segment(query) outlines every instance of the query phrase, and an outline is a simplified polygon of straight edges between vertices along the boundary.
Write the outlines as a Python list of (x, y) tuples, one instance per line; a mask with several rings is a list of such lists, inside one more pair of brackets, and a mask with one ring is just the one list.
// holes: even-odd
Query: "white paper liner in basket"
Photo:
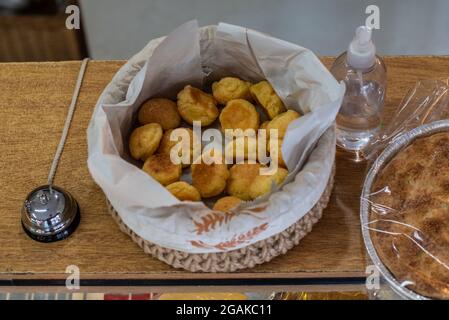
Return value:
[[(88, 129), (88, 141), (89, 149), (88, 166), (93, 177), (102, 189), (126, 226), (141, 238), (162, 247), (189, 253), (206, 253), (221, 252), (239, 249), (276, 235), (291, 226), (307, 214), (319, 200), (327, 186), (335, 156), (335, 135), (333, 129), (326, 131), (333, 123), (344, 93), (344, 86), (337, 83), (312, 52), (304, 48), (244, 28), (223, 24), (199, 29), (195, 20), (191, 21), (172, 32), (168, 37), (151, 41), (146, 47), (123, 66), (100, 96)], [(291, 173), (291, 181), (264, 201), (259, 201), (238, 214), (230, 216), (213, 212), (202, 203), (182, 202), (173, 197), (167, 190), (140, 169), (130, 158), (127, 151), (127, 139), (136, 110), (142, 102), (152, 96), (175, 98), (177, 92), (186, 84), (202, 87), (204, 81), (208, 82), (226, 75), (234, 75), (254, 82), (267, 78), (288, 107), (299, 111), (305, 115), (294, 121), (288, 128), (282, 148), (282, 152)], [(215, 221), (207, 228), (198, 228), (209, 214)]]

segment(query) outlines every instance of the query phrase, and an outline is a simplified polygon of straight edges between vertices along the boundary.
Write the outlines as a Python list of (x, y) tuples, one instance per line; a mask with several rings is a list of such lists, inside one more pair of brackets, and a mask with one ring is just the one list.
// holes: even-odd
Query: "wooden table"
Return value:
[[(81, 62), (41, 63), (22, 63), (0, 64), (0, 139), (0, 188), (2, 197), (0, 203), (0, 286), (33, 286), (64, 285), (67, 275), (65, 271), (70, 264), (78, 266), (81, 273), (81, 284), (85, 286), (137, 286), (204, 285), (245, 286), (249, 285), (280, 286), (285, 289), (286, 285), (332, 287), (336, 284), (350, 284), (361, 285), (364, 281), (366, 260), (359, 222), (359, 196), (366, 166), (350, 162), (343, 153), (338, 152), (336, 182), (330, 203), (322, 219), (298, 246), (286, 254), (258, 267), (231, 274), (215, 274), (193, 273), (175, 269), (147, 255), (120, 230), (107, 212), (104, 195), (89, 175), (86, 164), (87, 151), (86, 140), (86, 129), (93, 109), (100, 93), (123, 63), (122, 61), (91, 61), (85, 76), (73, 122), (55, 180), (56, 184), (70, 191), (79, 202), (82, 212), (82, 220), (76, 232), (66, 240), (56, 243), (44, 244), (33, 241), (24, 234), (20, 224), (20, 209), (26, 193), (45, 182), (61, 131)], [(406, 92), (419, 79), (449, 77), (449, 57), (411, 57), (385, 57), (388, 70), (388, 89), (385, 109), (386, 120), (390, 118)], [(333, 58), (322, 58), (327, 67), (332, 63)]]

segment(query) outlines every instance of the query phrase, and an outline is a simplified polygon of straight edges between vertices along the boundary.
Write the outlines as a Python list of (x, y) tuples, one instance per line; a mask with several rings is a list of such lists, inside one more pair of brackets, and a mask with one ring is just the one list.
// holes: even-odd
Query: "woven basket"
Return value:
[(266, 239), (240, 249), (219, 253), (193, 254), (166, 248), (157, 245), (143, 239), (126, 226), (108, 200), (107, 203), (109, 212), (118, 224), (121, 230), (143, 249), (145, 253), (150, 254), (154, 257), (176, 268), (181, 268), (193, 272), (234, 272), (238, 270), (255, 267), (256, 265), (268, 262), (279, 255), (284, 254), (298, 244), (303, 237), (311, 231), (313, 226), (321, 218), (323, 210), (328, 204), (333, 186), (335, 171), (335, 163), (334, 165), (327, 186), (320, 199), (315, 205), (306, 215), (284, 231)]

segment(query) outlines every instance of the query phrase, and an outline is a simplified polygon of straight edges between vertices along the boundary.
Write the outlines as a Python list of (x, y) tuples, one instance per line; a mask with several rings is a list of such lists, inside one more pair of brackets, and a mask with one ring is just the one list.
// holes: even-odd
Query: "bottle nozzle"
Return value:
[(347, 60), (349, 65), (356, 69), (366, 69), (370, 67), (374, 64), (375, 58), (375, 47), (371, 39), (372, 33), (371, 28), (365, 26), (361, 26), (356, 29), (355, 36), (349, 46), (347, 54)]
[(371, 42), (371, 38), (372, 32), (371, 28), (365, 26), (361, 26), (356, 29), (356, 35), (354, 40), (356, 40), (359, 44), (364, 45), (370, 44), (368, 43)]

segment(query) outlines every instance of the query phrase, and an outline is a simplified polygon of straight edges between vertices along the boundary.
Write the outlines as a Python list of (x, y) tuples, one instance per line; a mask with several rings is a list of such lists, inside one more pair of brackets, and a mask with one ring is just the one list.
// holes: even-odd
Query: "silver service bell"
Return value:
[(21, 216), (22, 226), (27, 235), (33, 239), (42, 242), (52, 242), (64, 239), (70, 235), (78, 226), (80, 219), (80, 213), (78, 204), (71, 194), (63, 189), (55, 186), (44, 185), (37, 188), (30, 192), (26, 198), (22, 210)]

